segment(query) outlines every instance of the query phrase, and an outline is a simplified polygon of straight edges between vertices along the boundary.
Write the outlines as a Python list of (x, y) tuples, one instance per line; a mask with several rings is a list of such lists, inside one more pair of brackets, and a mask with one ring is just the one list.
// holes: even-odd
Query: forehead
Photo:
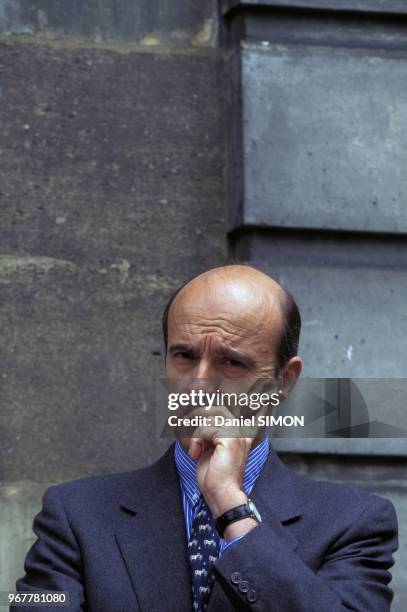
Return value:
[(207, 334), (216, 334), (230, 341), (238, 342), (247, 338), (251, 338), (269, 344), (270, 340), (280, 337), (282, 326), (281, 294), (268, 288), (260, 287), (254, 282), (232, 281), (226, 282), (207, 282), (190, 283), (177, 295), (170, 309), (168, 324), (168, 331), (169, 341), (174, 335), (193, 336)]

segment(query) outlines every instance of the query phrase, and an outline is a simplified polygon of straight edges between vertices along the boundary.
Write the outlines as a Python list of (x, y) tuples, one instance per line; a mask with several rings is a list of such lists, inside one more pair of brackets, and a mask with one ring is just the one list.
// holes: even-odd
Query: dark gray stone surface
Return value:
[(264, 43), (244, 43), (241, 51), (243, 108), (242, 207), (236, 199), (231, 215), (231, 230), (242, 225), (400, 233), (407, 232), (406, 186), (404, 168), (407, 163), (407, 117), (404, 104), (404, 79), (407, 53), (301, 46), (284, 46)]
[[(331, 438), (327, 439), (319, 438), (312, 438), (308, 439), (304, 438), (276, 439), (275, 444), (276, 449), (284, 453), (302, 453), (306, 462), (311, 455), (317, 452), (323, 455), (342, 455), (342, 459), (343, 463), (352, 465), (356, 457), (366, 455), (372, 458), (377, 457), (396, 457), (398, 462), (401, 456), (403, 461), (407, 455), (407, 443), (405, 438), (358, 438)], [(407, 479), (403, 476), (405, 485), (407, 483)]]
[(13, 34), (42, 34), (83, 38), (96, 41), (119, 41), (146, 42), (146, 44), (169, 44), (181, 47), (192, 44), (203, 44), (211, 46), (216, 43), (218, 27), (217, 0), (179, 0), (175, 3), (170, 0), (39, 0), (0, 0), (0, 33)]
[(361, 12), (378, 13), (382, 17), (387, 14), (407, 14), (407, 7), (404, 0), (221, 0), (222, 13), (226, 13), (234, 9), (241, 9), (248, 8), (250, 9), (263, 7), (268, 8), (287, 8), (293, 10), (301, 9), (331, 11), (338, 12)]
[(265, 9), (252, 12), (240, 11), (231, 19), (227, 21), (228, 27), (224, 28), (224, 42), (227, 47), (234, 47), (239, 46), (241, 40), (287, 45), (297, 45), (335, 47), (341, 49), (348, 49), (390, 51), (405, 51), (406, 47), (407, 17), (402, 18), (398, 15), (387, 15), (380, 18), (370, 13), (363, 15), (363, 26), (361, 25), (362, 15), (353, 13), (336, 14), (319, 11), (312, 12), (287, 10), (282, 9), (270, 11)]
[(154, 432), (155, 378), (162, 369), (160, 318), (165, 301), (181, 282), (198, 272), (223, 261), (225, 254), (223, 211), (221, 64), (217, 55), (132, 53), (9, 42), (1, 43), (2, 103), (0, 107), (0, 120), (3, 130), (0, 158), (1, 223), (0, 296), (2, 343), (0, 435), (2, 441), (0, 479), (64, 480), (87, 474), (128, 469), (154, 459), (168, 441), (160, 442)]

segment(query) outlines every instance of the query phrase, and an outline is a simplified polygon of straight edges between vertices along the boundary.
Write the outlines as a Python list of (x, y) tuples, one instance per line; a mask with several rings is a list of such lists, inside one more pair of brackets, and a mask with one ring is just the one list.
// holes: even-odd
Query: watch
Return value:
[(249, 498), (246, 503), (235, 507), (229, 510), (217, 518), (215, 521), (216, 530), (222, 539), (227, 526), (235, 522), (247, 518), (254, 518), (260, 524), (262, 521), (261, 517), (256, 507), (252, 501)]

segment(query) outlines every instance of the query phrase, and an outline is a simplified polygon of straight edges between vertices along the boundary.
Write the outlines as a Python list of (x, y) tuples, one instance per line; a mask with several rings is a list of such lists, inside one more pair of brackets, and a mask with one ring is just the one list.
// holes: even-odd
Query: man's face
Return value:
[(282, 316), (279, 295), (259, 288), (255, 281), (241, 280), (234, 277), (227, 279), (219, 275), (213, 277), (196, 279), (182, 290), (175, 300), (170, 311), (168, 325), (168, 344), (166, 360), (166, 377), (176, 379), (245, 379), (250, 380), (274, 378), (278, 364), (277, 355), (282, 329)]
[[(278, 365), (278, 352), (283, 326), (283, 317), (281, 305), (282, 295), (281, 288), (272, 279), (253, 269), (238, 266), (232, 270), (211, 271), (191, 281), (176, 297), (171, 307), (168, 322), (168, 338), (166, 360), (166, 373), (167, 385), (177, 392), (200, 390), (213, 393), (218, 390), (229, 393), (245, 394), (259, 391), (273, 393), (281, 386), (289, 392), (301, 370), (301, 360), (297, 357), (292, 358), (280, 373)], [(236, 405), (228, 406), (229, 414), (249, 416), (250, 410)], [(179, 441), (188, 449), (190, 441), (183, 433)], [(202, 414), (204, 407), (196, 410)]]

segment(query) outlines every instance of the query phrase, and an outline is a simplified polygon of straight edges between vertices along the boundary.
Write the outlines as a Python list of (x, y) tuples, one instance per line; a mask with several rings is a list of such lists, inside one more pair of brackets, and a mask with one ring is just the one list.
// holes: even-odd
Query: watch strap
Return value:
[(241, 520), (245, 518), (254, 518), (257, 520), (253, 512), (247, 503), (235, 507), (229, 510), (217, 518), (215, 522), (216, 529), (220, 537), (223, 538), (224, 532), (229, 525), (237, 521)]

